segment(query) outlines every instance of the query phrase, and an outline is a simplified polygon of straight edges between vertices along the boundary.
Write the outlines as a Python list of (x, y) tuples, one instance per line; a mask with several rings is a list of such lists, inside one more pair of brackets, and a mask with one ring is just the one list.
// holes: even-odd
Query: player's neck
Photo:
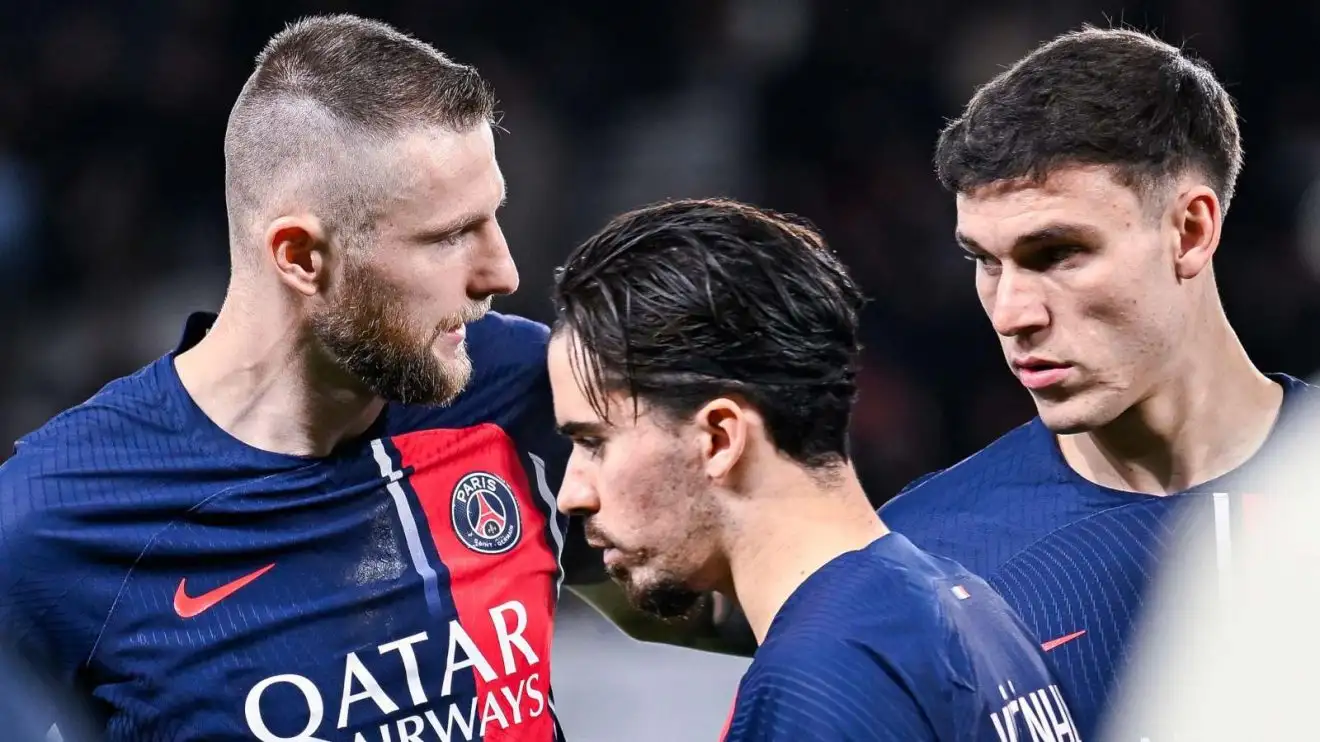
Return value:
[(291, 313), (259, 318), (233, 309), (227, 302), (207, 336), (191, 349), (177, 356), (174, 363), (183, 385), (200, 409), (223, 430), (247, 445), (270, 452), (303, 456), (327, 456), (339, 443), (364, 432), (379, 415), (384, 403), (376, 396), (347, 379), (334, 380), (338, 375), (317, 367), (310, 345)]
[(1182, 360), (1177, 369), (1147, 397), (1104, 428), (1083, 434), (1060, 437), (1060, 446), (1069, 464), (1087, 479), (1112, 488), (1151, 494), (1168, 494), (1182, 491), (1229, 473), (1247, 461), (1263, 444), (1275, 424), (1282, 400), (1282, 388), (1255, 368), (1226, 320), (1209, 336), (1189, 345), (1199, 351)]
[(728, 551), (734, 591), (759, 645), (763, 641), (773, 620), (785, 602), (808, 577), (841, 554), (863, 548), (888, 532), (867, 500), (853, 468), (846, 465), (831, 479), (821, 481), (796, 466), (768, 480), (779, 484), (735, 505)]

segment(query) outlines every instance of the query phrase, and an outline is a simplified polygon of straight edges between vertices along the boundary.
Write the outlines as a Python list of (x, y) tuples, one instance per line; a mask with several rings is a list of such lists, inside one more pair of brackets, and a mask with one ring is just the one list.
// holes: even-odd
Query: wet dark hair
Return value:
[(802, 219), (725, 199), (667, 201), (621, 215), (573, 251), (556, 278), (557, 333), (571, 330), (575, 337), (574, 370), (596, 412), (607, 420), (604, 394), (619, 390), (676, 420), (688, 418), (711, 399), (738, 395), (763, 415), (772, 443), (786, 455), (811, 468), (847, 461), (849, 423), (855, 394), (858, 359), (858, 314), (864, 299), (842, 264), (825, 244), (820, 234)]

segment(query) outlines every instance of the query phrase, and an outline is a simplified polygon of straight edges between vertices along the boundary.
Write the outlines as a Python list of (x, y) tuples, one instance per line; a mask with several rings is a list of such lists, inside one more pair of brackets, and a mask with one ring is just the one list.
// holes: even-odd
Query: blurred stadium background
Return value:
[[(973, 293), (971, 270), (952, 241), (953, 203), (934, 181), (928, 159), (937, 130), (977, 85), (1040, 41), (1077, 25), (1126, 23), (1188, 46), (1210, 60), (1241, 106), (1248, 164), (1229, 218), (1217, 268), (1231, 318), (1260, 366), (1307, 377), (1320, 368), (1320, 188), (1320, 68), (1313, 59), (1320, 4), (1218, 0), (1143, 2), (922, 0), (670, 0), (666, 2), (434, 0), (111, 1), (5, 0), (0, 5), (0, 299), (7, 321), (0, 324), (0, 438), (7, 442), (173, 346), (188, 310), (218, 307), (228, 273), (220, 148), (227, 112), (265, 39), (304, 14), (349, 11), (390, 21), (481, 70), (494, 81), (505, 116), (497, 145), (511, 194), (503, 224), (523, 275), (523, 289), (496, 307), (546, 320), (550, 274), (569, 248), (617, 211), (668, 196), (726, 195), (805, 215), (819, 224), (873, 299), (865, 320), (867, 352), (855, 429), (858, 464), (877, 505), (920, 473), (952, 463), (1033, 414), (1028, 398), (1007, 371)], [(629, 645), (577, 603), (568, 603), (557, 649), (558, 704), (577, 740), (714, 738), (728, 708), (742, 662), (712, 657), (704, 667), (662, 649)]]

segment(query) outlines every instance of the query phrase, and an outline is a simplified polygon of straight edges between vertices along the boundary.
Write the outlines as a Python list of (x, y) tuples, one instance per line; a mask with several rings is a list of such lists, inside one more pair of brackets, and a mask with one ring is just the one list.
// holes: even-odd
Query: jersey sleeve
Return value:
[(61, 554), (55, 543), (44, 535), (60, 529), (52, 529), (46, 505), (55, 497), (51, 481), (33, 464), (32, 457), (21, 453), (0, 466), (0, 641), (23, 658), (69, 678), (77, 661), (74, 648), (65, 646), (64, 637), (57, 635), (63, 595), (79, 582), (80, 574), (69, 574), (70, 554)]
[(740, 684), (732, 716), (722, 742), (792, 742), (813, 739), (847, 742), (934, 742), (937, 738), (915, 700), (865, 649), (839, 641), (788, 648), (778, 647), (757, 657)]
[[(118, 586), (110, 567), (99, 570), (81, 557), (92, 543), (78, 535), (86, 530), (63, 514), (70, 504), (64, 501), (67, 478), (51, 473), (45, 465), (53, 462), (41, 453), (21, 450), (0, 467), (0, 692), (9, 702), (21, 701), (24, 723), (30, 726), (57, 724), (64, 730), (85, 725), (87, 712), (70, 692), (85, 681), (82, 674), (92, 650), (92, 639), (106, 616), (104, 594)], [(66, 734), (65, 739), (79, 739), (76, 735)]]

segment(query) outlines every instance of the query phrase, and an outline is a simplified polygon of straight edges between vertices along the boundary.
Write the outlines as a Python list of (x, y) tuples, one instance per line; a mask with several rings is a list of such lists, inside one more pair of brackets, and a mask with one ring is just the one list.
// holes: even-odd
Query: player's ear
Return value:
[(1179, 279), (1193, 279), (1209, 266), (1219, 243), (1222, 219), (1221, 207), (1216, 194), (1210, 187), (1198, 183), (1181, 194), (1175, 201), (1172, 207), (1173, 225), (1178, 235), (1178, 249), (1175, 259), (1175, 269)]
[(753, 412), (729, 398), (721, 397), (706, 404), (697, 414), (695, 420), (701, 436), (701, 452), (706, 476), (716, 480), (727, 479), (743, 456), (748, 442), (750, 416)]
[(264, 234), (264, 246), (270, 252), (280, 280), (296, 291), (306, 296), (311, 296), (324, 289), (328, 279), (328, 241), (325, 228), (319, 219), (312, 215), (281, 216), (269, 224)]

